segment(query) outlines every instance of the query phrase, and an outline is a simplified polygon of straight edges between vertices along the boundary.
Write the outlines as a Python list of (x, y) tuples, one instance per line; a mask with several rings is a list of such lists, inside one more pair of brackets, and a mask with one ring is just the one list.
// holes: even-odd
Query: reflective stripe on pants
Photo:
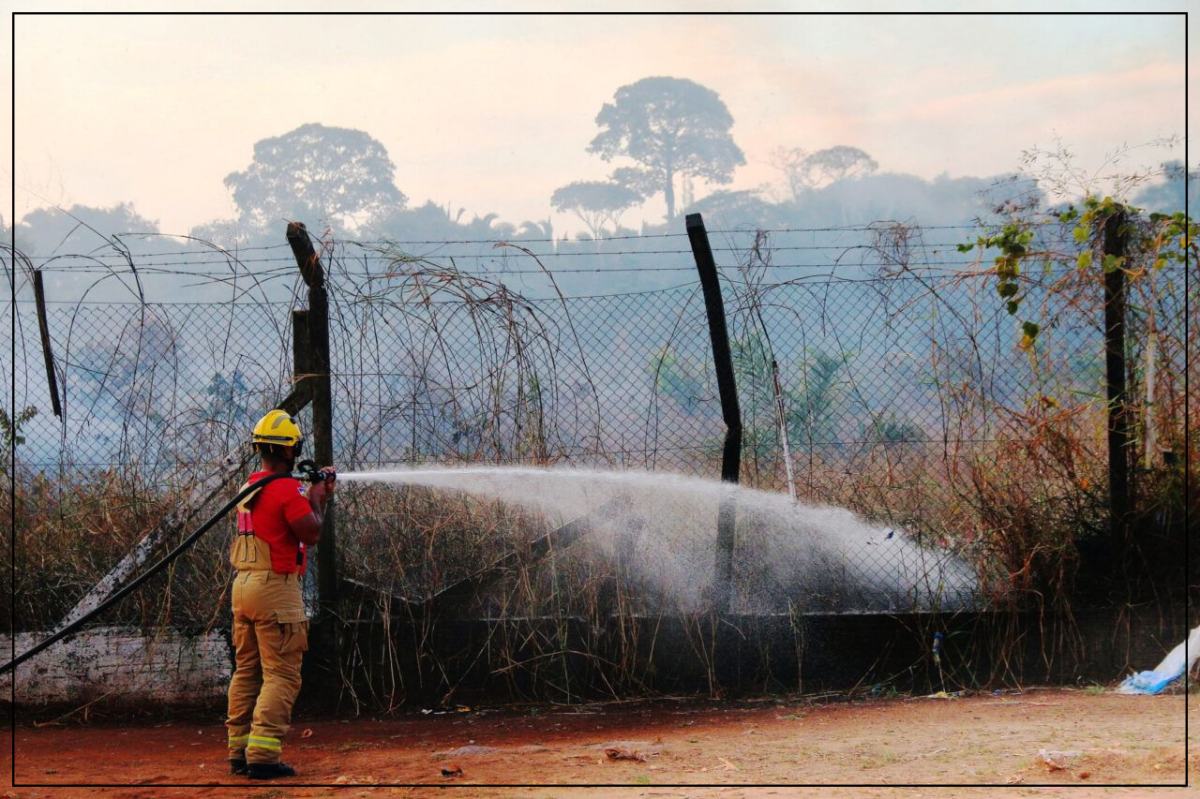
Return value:
[(279, 761), (284, 739), (290, 726), (292, 709), (301, 684), (300, 673), (303, 654), (307, 649), (308, 625), (304, 617), (299, 576), (256, 571), (238, 573), (233, 584), (233, 641), (235, 649), (235, 669), (229, 685), (227, 726), (230, 759), (245, 757), (249, 763), (273, 763)]

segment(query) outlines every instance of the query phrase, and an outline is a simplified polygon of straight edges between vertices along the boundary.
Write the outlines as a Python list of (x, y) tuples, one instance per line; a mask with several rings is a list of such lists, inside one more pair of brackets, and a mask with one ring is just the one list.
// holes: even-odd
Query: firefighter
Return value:
[[(308, 643), (308, 623), (302, 600), (301, 582), (306, 569), (307, 549), (318, 542), (326, 503), (334, 488), (335, 472), (330, 468), (323, 470), (324, 479), (305, 490), (305, 483), (290, 477), (277, 479), (245, 498), (237, 507), (237, 531), (229, 556), (235, 571), (232, 589), (233, 638), (236, 665), (228, 689), (228, 754), (231, 772), (262, 780), (296, 775), (294, 769), (281, 761), (282, 742), (289, 728), (293, 705), (301, 686), (301, 662)], [(271, 410), (253, 427), (252, 444), (262, 460), (262, 469), (249, 476), (246, 486), (273, 473), (291, 473), (304, 445), (298, 422), (285, 411)]]

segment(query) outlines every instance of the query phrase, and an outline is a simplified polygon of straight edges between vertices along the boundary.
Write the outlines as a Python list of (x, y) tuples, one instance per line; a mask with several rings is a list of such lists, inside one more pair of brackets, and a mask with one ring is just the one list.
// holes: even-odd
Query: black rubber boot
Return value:
[(243, 775), (247, 774), (247, 761), (244, 759), (229, 759), (230, 773), (234, 775)]
[(271, 779), (296, 776), (295, 769), (284, 763), (280, 762), (278, 763), (250, 763), (248, 766), (248, 776), (253, 779)]

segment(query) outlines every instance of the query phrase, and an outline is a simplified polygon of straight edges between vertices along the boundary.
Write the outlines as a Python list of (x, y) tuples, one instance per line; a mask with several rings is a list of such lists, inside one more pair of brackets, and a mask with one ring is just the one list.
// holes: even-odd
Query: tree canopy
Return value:
[(345, 228), (357, 228), (376, 215), (405, 205), (407, 198), (394, 184), (395, 167), (382, 144), (363, 131), (312, 124), (307, 124), (282, 135), (255, 143), (253, 161), (245, 170), (229, 174), (223, 182), (231, 190), (243, 224), (257, 228), (284, 220), (304, 221), (312, 228), (319, 224), (330, 224)]
[(640, 165), (614, 172), (614, 179), (637, 191), (663, 192), (666, 202), (668, 220), (675, 216), (674, 180), (676, 175), (690, 175), (714, 183), (725, 184), (731, 181), (734, 168), (745, 163), (744, 155), (731, 136), (733, 118), (716, 92), (690, 80), (668, 77), (649, 77), (617, 89), (613, 102), (604, 104), (596, 118), (600, 130), (587, 149), (607, 161), (619, 156), (628, 156)]
[(793, 198), (798, 199), (806, 192), (844, 180), (873, 174), (878, 168), (878, 163), (864, 151), (852, 146), (839, 145), (810, 153), (802, 148), (779, 148), (772, 155), (772, 164), (784, 174)]
[(120, 235), (122, 242), (132, 247), (145, 240), (145, 236), (127, 234), (155, 234), (158, 230), (156, 222), (140, 216), (130, 203), (121, 203), (107, 208), (99, 208), (77, 204), (67, 208), (41, 208), (26, 214), (16, 226), (14, 232), (17, 248), (29, 254), (46, 256), (67, 253), (74, 254), (91, 252), (106, 245), (109, 236)]
[(614, 181), (578, 181), (563, 186), (554, 191), (551, 198), (552, 207), (561, 212), (571, 211), (586, 224), (594, 238), (599, 238), (602, 234), (605, 222), (610, 223), (614, 229), (618, 226), (621, 213), (642, 201), (642, 194), (631, 188)]

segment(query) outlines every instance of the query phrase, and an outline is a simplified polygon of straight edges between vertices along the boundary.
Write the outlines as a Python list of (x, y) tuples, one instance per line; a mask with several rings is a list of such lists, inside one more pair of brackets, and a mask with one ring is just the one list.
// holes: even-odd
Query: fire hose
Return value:
[[(248, 496), (271, 482), (286, 477), (293, 477), (292, 472), (280, 472), (265, 477), (244, 487), (201, 526), (194, 531), (164, 557), (88, 613), (63, 628), (4, 665), (0, 666), (0, 674), (6, 673), (60, 641), (76, 633), (89, 621), (130, 594), (169, 565), (192, 546), (197, 540)], [(303, 479), (311, 483), (322, 482), (328, 475), (328, 471), (318, 468), (311, 460), (298, 463), (297, 470)]]

